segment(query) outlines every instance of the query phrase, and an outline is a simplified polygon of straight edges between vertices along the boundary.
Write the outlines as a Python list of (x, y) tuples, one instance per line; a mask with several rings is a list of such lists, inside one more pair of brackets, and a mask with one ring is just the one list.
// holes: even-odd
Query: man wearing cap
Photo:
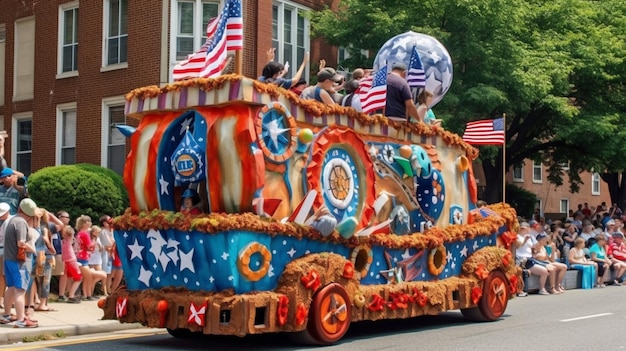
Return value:
[(336, 82), (340, 82), (344, 77), (338, 74), (333, 68), (325, 67), (319, 71), (317, 75), (318, 81), (316, 85), (308, 87), (302, 91), (300, 97), (304, 99), (313, 99), (328, 105), (337, 104), (330, 93), (334, 93), (333, 89)]
[(419, 116), (410, 88), (406, 79), (407, 71), (407, 66), (403, 63), (398, 62), (398, 63), (393, 64), (391, 72), (387, 77), (387, 89), (385, 115), (389, 117), (395, 117), (409, 120), (412, 118), (419, 122), (424, 122)]
[(29, 243), (32, 239), (29, 229), (29, 223), (33, 222), (39, 210), (33, 200), (26, 198), (21, 201), (19, 207), (17, 215), (8, 222), (5, 233), (4, 254), (4, 271), (6, 280), (7, 288), (5, 295), (5, 314), (0, 317), (0, 323), (5, 324), (11, 322), (11, 306), (14, 306), (16, 313), (16, 328), (33, 328), (39, 326), (25, 317), (25, 292), (30, 282), (30, 264), (23, 260), (18, 259), (19, 249), (23, 249), (27, 252), (36, 253), (35, 247)]
[(0, 188), (0, 202), (6, 202), (11, 207), (10, 211), (11, 215), (15, 215), (17, 212), (18, 204), (21, 199), (25, 197), (24, 188), (17, 185), (17, 175), (14, 170), (8, 167), (4, 167), (0, 173), (0, 180), (3, 184)]
[(4, 295), (6, 288), (6, 282), (4, 274), (4, 250), (5, 234), (6, 224), (8, 223), (8, 219), (11, 217), (10, 212), (10, 207), (7, 203), (3, 202), (0, 205), (0, 308), (4, 308)]
[(626, 245), (624, 242), (624, 234), (619, 231), (612, 232), (612, 241), (609, 246), (608, 254), (611, 259), (614, 263), (615, 274), (614, 285), (621, 286), (623, 281), (623, 276), (626, 271), (626, 269), (619, 269), (623, 266), (626, 266)]

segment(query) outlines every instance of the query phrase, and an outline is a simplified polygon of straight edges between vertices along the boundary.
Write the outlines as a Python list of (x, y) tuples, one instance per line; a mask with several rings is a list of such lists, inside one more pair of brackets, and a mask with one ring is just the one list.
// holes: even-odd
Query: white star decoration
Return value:
[(135, 237), (135, 241), (132, 245), (128, 245), (128, 247), (131, 251), (131, 256), (129, 260), (131, 260), (131, 261), (135, 258), (140, 258), (138, 259), (143, 260), (142, 251), (144, 247), (144, 246), (139, 245), (137, 240)]
[(478, 241), (475, 241), (473, 245), (473, 251), (476, 251), (477, 250), (479, 246)]
[(226, 261), (228, 259), (229, 255), (227, 252), (223, 252), (223, 254), (221, 256), (222, 259)]
[(268, 272), (268, 277), (270, 277), (270, 278), (274, 276), (274, 271), (273, 273), (274, 269), (273, 266), (270, 264)]
[(292, 259), (294, 255), (297, 252), (293, 247), (288, 251), (286, 252)]
[(402, 259), (407, 259), (411, 257), (410, 253), (409, 255), (409, 250), (407, 249), (405, 249), (405, 252), (401, 255)]
[(462, 250), (460, 252), (460, 257), (467, 257), (467, 254), (468, 250), (467, 246), (464, 246)]
[(192, 248), (188, 253), (180, 252), (180, 269), (181, 273), (184, 269), (187, 269), (194, 273), (195, 273), (195, 269), (193, 265), (192, 259), (193, 257), (194, 249)]
[(182, 135), (186, 131), (190, 124), (192, 120), (191, 118), (186, 118), (181, 124), (180, 135)]
[(278, 136), (290, 130), (287, 128), (279, 128), (279, 124), (278, 123), (279, 119), (275, 119), (266, 124), (267, 130), (272, 141), (275, 147), (277, 148), (280, 146), (278, 142)]
[(160, 193), (161, 195), (165, 194), (169, 195), (169, 188), (168, 190), (169, 183), (164, 179), (162, 173), (159, 180), (160, 189)]
[(140, 269), (140, 273), (138, 279), (139, 281), (143, 283), (147, 286), (149, 286), (150, 279), (153, 273), (151, 271), (147, 270), (142, 266)]

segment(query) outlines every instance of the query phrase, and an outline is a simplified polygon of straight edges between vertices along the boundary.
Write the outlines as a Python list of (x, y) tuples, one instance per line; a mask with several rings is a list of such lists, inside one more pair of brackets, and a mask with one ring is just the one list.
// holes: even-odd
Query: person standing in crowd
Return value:
[[(81, 302), (80, 298), (75, 295), (83, 279), (76, 256), (74, 249), (74, 237), (75, 231), (71, 226), (67, 225), (62, 230), (62, 259), (65, 267), (64, 269), (66, 277), (65, 281), (71, 280), (72, 282), (68, 290), (68, 296), (65, 301), (68, 303), (79, 303)], [(62, 291), (65, 292), (65, 287)]]
[(10, 212), (10, 207), (7, 203), (3, 202), (0, 205), (0, 308), (4, 308), (4, 296), (6, 288), (6, 282), (4, 274), (4, 251), (5, 233), (6, 225), (11, 217)]
[(407, 66), (404, 64), (399, 62), (392, 65), (392, 70), (387, 76), (387, 93), (386, 98), (385, 116), (410, 120), (412, 118), (418, 122), (425, 122), (419, 116), (416, 105), (413, 101), (413, 97), (410, 88), (406, 80), (407, 70)]
[(419, 117), (422, 120), (427, 124), (437, 126), (441, 126), (441, 120), (436, 118), (430, 106), (432, 102), (434, 95), (431, 91), (423, 89), (418, 95), (417, 99), (418, 101), (418, 105), (417, 109)]
[(33, 254), (36, 252), (35, 247), (29, 244), (32, 239), (29, 230), (29, 222), (32, 222), (36, 216), (37, 206), (35, 202), (28, 198), (21, 200), (17, 215), (9, 221), (6, 228), (4, 252), (5, 256), (4, 269), (7, 286), (7, 290), (5, 294), (5, 313), (0, 318), (0, 323), (5, 324), (13, 321), (10, 313), (12, 305), (16, 312), (16, 328), (33, 328), (39, 325), (26, 318), (25, 309), (25, 294), (31, 279), (30, 270), (24, 257), (26, 252)]
[(24, 188), (17, 184), (17, 175), (14, 170), (8, 167), (4, 167), (0, 173), (0, 182), (3, 184), (0, 188), (0, 202), (5, 202), (9, 204), (11, 208), (11, 215), (17, 214), (18, 210), (18, 205), (21, 199), (22, 199), (26, 196)]
[(112, 267), (112, 253), (114, 242), (113, 231), (111, 227), (112, 219), (109, 215), (104, 215), (99, 218), (100, 225), (102, 229), (100, 235), (100, 239), (105, 249), (102, 254), (102, 266), (104, 271), (107, 275), (106, 281), (103, 285), (103, 291), (104, 295), (108, 295), (111, 291)]
[(62, 254), (62, 232), (63, 228), (69, 225), (70, 219), (68, 212), (64, 211), (59, 211), (56, 215), (57, 222), (49, 223), (53, 247), (55, 248), (55, 258), (56, 264), (52, 271), (52, 275), (58, 277), (58, 301), (65, 301), (65, 294), (66, 290), (67, 276), (65, 273), (65, 266)]
[(90, 301), (96, 299), (92, 296), (95, 286), (98, 281), (104, 282), (106, 279), (106, 274), (102, 271), (96, 271), (89, 267), (88, 259), (95, 248), (95, 243), (92, 243), (91, 236), (89, 232), (92, 224), (90, 216), (82, 215), (76, 220), (76, 225), (78, 232), (76, 236), (78, 251), (76, 252), (76, 256), (83, 279), (82, 290), (84, 300)]

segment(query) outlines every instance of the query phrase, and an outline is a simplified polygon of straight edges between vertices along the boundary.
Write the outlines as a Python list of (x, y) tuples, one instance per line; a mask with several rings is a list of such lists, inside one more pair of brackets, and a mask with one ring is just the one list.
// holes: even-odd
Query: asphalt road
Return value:
[[(501, 350), (512, 351), (545, 350), (551, 351), (566, 350), (624, 350), (626, 346), (626, 286), (587, 290), (568, 290), (565, 294), (550, 296), (532, 295), (511, 300), (505, 314), (501, 320), (490, 323), (468, 323), (458, 311), (447, 312), (437, 316), (422, 317), (408, 320), (353, 323), (347, 335), (337, 345), (321, 348), (325, 350), (468, 350)], [(251, 335), (245, 338), (212, 336), (199, 339), (187, 340), (176, 339), (155, 329), (141, 329), (146, 336), (142, 336), (136, 331), (128, 331), (107, 335), (91, 336), (91, 340), (83, 338), (70, 338), (62, 340), (9, 346), (14, 350), (36, 349), (41, 350), (87, 350), (91, 351), (132, 350), (282, 350), (303, 350), (320, 348), (294, 345), (286, 334)]]

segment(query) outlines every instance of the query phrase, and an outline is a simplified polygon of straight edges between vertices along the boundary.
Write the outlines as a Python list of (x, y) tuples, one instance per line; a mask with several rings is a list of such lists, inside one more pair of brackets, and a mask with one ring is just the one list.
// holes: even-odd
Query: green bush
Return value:
[(535, 210), (537, 202), (537, 198), (536, 194), (511, 184), (506, 184), (506, 202), (511, 206), (516, 209), (517, 215), (523, 217), (527, 219), (531, 219)]
[(32, 174), (28, 180), (29, 195), (39, 206), (45, 208), (49, 211), (55, 213), (60, 210), (66, 210), (72, 219), (83, 214), (88, 215), (97, 223), (97, 219), (104, 214), (114, 216), (122, 213), (128, 206), (128, 195), (123, 185), (121, 176), (110, 170), (99, 166), (83, 164), (77, 165), (63, 165), (43, 168)]

